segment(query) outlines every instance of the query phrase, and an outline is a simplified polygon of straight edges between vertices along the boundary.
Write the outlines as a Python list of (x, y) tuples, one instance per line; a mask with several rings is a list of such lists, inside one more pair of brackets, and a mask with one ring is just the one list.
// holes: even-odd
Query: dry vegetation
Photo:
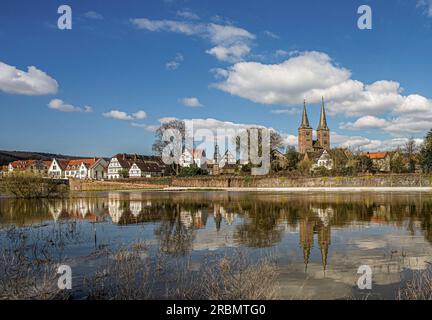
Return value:
[[(101, 248), (91, 256), (101, 262), (82, 280), (73, 274), (73, 291), (60, 291), (57, 287), (58, 274), (56, 273), (58, 264), (69, 264), (63, 257), (63, 252), (68, 243), (54, 244), (57, 232), (50, 233), (49, 237), (45, 236), (30, 237), (25, 231), (18, 231), (13, 228), (6, 231), (4, 237), (0, 239), (2, 243), (0, 255), (0, 299), (74, 299), (72, 298), (131, 300), (154, 299), (274, 299), (277, 290), (276, 279), (277, 274), (276, 267), (265, 257), (258, 263), (254, 263), (237, 251), (230, 255), (209, 255), (203, 261), (192, 263), (190, 256), (175, 256), (152, 250), (144, 242), (138, 242), (112, 250)], [(64, 226), (62, 238), (67, 240), (70, 226)]]
[(404, 287), (399, 290), (397, 298), (400, 300), (432, 300), (432, 264), (429, 263), (427, 269), (419, 271), (414, 274), (413, 278), (406, 283)]
[(60, 184), (56, 181), (51, 179), (45, 178), (35, 174), (25, 173), (17, 173), (15, 174), (7, 175), (0, 180), (0, 193), (9, 194), (19, 198), (42, 198), (63, 197), (67, 192), (67, 186)]

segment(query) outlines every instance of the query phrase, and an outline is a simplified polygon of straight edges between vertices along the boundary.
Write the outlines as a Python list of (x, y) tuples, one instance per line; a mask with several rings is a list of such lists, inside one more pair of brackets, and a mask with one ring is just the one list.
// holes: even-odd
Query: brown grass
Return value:
[(398, 291), (397, 298), (399, 300), (432, 300), (432, 264), (428, 262), (428, 267), (422, 271), (415, 272), (413, 278), (405, 284), (405, 286)]

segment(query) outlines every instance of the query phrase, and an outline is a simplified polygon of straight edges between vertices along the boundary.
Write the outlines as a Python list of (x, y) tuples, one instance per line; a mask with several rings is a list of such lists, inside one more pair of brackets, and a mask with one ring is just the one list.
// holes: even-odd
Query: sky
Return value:
[[(325, 99), (328, 124), (331, 130), (333, 147), (340, 146), (371, 151), (391, 149), (403, 145), (410, 136), (420, 142), (432, 125), (432, 0), (383, 0), (377, 1), (311, 0), (295, 1), (277, 0), (261, 1), (196, 0), (60, 1), (2, 0), (0, 7), (0, 149), (48, 152), (87, 156), (110, 156), (119, 152), (150, 154), (155, 128), (168, 119), (193, 119), (196, 128), (240, 128), (253, 125), (271, 128), (282, 134), (286, 145), (296, 145), (303, 104), (306, 100), (311, 127), (317, 128), (321, 98)], [(64, 3), (72, 8), (72, 30), (59, 30), (57, 23), (61, 15), (56, 11)], [(360, 30), (357, 24), (360, 5), (368, 5), (372, 11), (372, 29)]]

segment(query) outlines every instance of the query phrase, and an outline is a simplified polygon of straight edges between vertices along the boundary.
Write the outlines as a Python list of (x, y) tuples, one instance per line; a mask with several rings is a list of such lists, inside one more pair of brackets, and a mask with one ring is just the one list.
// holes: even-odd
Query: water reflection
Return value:
[[(339, 283), (355, 283), (357, 275), (354, 270), (361, 264), (373, 264), (377, 281), (383, 285), (400, 281), (400, 272), (407, 268), (423, 268), (426, 261), (432, 258), (432, 194), (312, 194), (294, 195), (284, 194), (205, 192), (199, 193), (112, 192), (78, 198), (52, 200), (28, 200), (0, 199), (0, 226), (12, 225), (27, 226), (73, 220), (108, 226), (98, 231), (98, 237), (126, 241), (131, 237), (145, 237), (156, 244), (161, 252), (172, 255), (184, 255), (205, 250), (211, 251), (229, 247), (239, 247), (248, 250), (274, 249), (281, 266), (295, 265), (286, 273), (289, 280), (286, 285), (293, 291), (302, 286), (302, 274), (316, 280), (333, 279)], [(314, 286), (310, 297), (321, 294), (316, 292), (318, 287)]]

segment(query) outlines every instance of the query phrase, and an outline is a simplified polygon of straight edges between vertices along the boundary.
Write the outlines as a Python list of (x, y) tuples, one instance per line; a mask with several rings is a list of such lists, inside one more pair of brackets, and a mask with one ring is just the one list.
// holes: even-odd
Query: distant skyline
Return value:
[[(265, 1), (189, 0), (67, 1), (72, 8), (73, 30), (58, 30), (57, 25), (59, 1), (4, 0), (0, 4), (0, 150), (22, 150), (90, 156), (110, 156), (119, 152), (149, 154), (154, 140), (154, 130), (166, 119), (195, 119), (196, 127), (211, 128), (256, 125), (272, 128), (282, 134), (286, 145), (296, 145), (304, 98), (307, 102), (310, 124), (314, 128), (318, 125), (321, 96), (325, 98), (328, 125), (332, 133), (332, 146), (359, 148), (370, 151), (386, 150), (400, 146), (411, 136), (420, 141), (432, 125), (432, 62), (432, 0), (363, 1), (321, 0), (292, 1), (280, 0)], [(357, 28), (358, 7), (365, 4), (372, 8), (373, 30), (361, 30)]]

